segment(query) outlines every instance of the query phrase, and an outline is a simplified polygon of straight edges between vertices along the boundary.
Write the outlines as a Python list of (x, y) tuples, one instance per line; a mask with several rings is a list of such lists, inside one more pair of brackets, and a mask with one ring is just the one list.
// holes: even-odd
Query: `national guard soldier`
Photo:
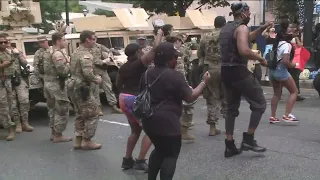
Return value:
[[(110, 78), (106, 69), (101, 66), (107, 62), (102, 60), (106, 60), (109, 59), (113, 57), (112, 53), (108, 48), (103, 45), (96, 43), (95, 43), (91, 50), (92, 54), (94, 57), (94, 72), (96, 75), (100, 75), (102, 78), (102, 82), (100, 86), (104, 91), (106, 95), (107, 100), (109, 104), (112, 108), (114, 112), (118, 113), (122, 113), (122, 112), (117, 106), (117, 99), (112, 89), (112, 83)], [(109, 56), (110, 57), (104, 57), (103, 55), (105, 51)], [(99, 115), (103, 115), (103, 114), (100, 107), (100, 110)], [(100, 101), (99, 99), (99, 104), (101, 104)], [(95, 40), (97, 40), (96, 37)], [(98, 91), (99, 93), (99, 88)], [(97, 99), (97, 94), (96, 97)]]
[(94, 136), (96, 131), (99, 117), (98, 103), (95, 98), (93, 94), (92, 88), (89, 87), (93, 84), (101, 84), (102, 80), (100, 76), (95, 75), (93, 71), (94, 62), (94, 58), (91, 52), (91, 50), (95, 44), (95, 36), (94, 32), (85, 30), (81, 32), (80, 37), (80, 45), (76, 51), (71, 55), (71, 65), (72, 79), (74, 83), (74, 89), (73, 93), (75, 97), (75, 108), (77, 108), (76, 112), (78, 112), (76, 116), (75, 125), (75, 132), (76, 138), (74, 146), (74, 149), (82, 149), (91, 150), (100, 149), (102, 145), (94, 142), (91, 140)]
[(6, 138), (7, 141), (12, 141), (15, 137), (15, 124), (16, 123), (12, 122), (10, 114), (11, 114), (11, 109), (12, 101), (11, 103), (12, 94), (12, 90), (11, 79), (14, 74), (13, 60), (12, 57), (11, 52), (7, 50), (7, 45), (8, 41), (7, 38), (7, 34), (0, 34), (0, 68), (1, 74), (0, 95), (0, 120), (4, 128), (8, 130), (8, 135)]
[(219, 38), (220, 30), (226, 23), (225, 17), (219, 16), (215, 18), (214, 23), (215, 27), (212, 32), (205, 34), (202, 38), (197, 52), (198, 58), (204, 62), (204, 72), (207, 71), (211, 74), (211, 79), (208, 83), (206, 88), (203, 93), (203, 97), (206, 98), (208, 115), (207, 120), (207, 124), (210, 125), (210, 129), (209, 136), (214, 136), (221, 133), (221, 132), (216, 126), (221, 115), (222, 101), (224, 101), (223, 96), (223, 85), (221, 81), (221, 66), (220, 53)]
[(35, 52), (33, 64), (35, 76), (36, 74), (42, 81), (43, 82), (44, 69), (43, 65), (44, 63), (44, 59), (49, 59), (51, 55), (50, 52), (52, 49), (53, 48), (49, 46), (47, 37), (45, 36), (39, 36), (37, 38), (40, 48)]
[[(194, 124), (192, 121), (193, 115), (193, 103), (189, 103), (183, 102), (183, 109), (181, 119), (182, 139), (185, 140), (191, 140), (191, 141), (195, 140), (195, 137), (194, 136), (189, 134), (188, 132), (189, 130)], [(166, 37), (166, 41), (169, 42), (174, 43), (175, 48), (176, 48), (181, 51), (184, 40), (185, 39), (181, 33), (172, 33), (171, 35)], [(183, 57), (179, 57), (177, 60), (177, 64), (175, 70), (181, 72), (185, 77), (186, 75), (184, 60), (184, 56), (188, 56), (188, 52), (187, 54), (185, 50), (183, 56)]]
[[(33, 131), (33, 127), (29, 125), (29, 120), (28, 118), (30, 106), (29, 101), (29, 91), (28, 86), (24, 79), (24, 78), (28, 78), (29, 74), (29, 68), (27, 65), (28, 63), (22, 52), (16, 48), (11, 47), (11, 43), (12, 42), (8, 41), (8, 49), (11, 53), (11, 57), (12, 57), (14, 61), (13, 64), (15, 72), (11, 82), (12, 82), (12, 113), (11, 115), (12, 119), (16, 125), (16, 131), (17, 133), (21, 133), (23, 131), (29, 132)], [(23, 67), (23, 69), (20, 68)]]
[(69, 102), (66, 85), (66, 81), (70, 73), (70, 69), (69, 60), (66, 54), (62, 50), (66, 45), (66, 41), (64, 35), (60, 33), (53, 33), (52, 38), (53, 47), (51, 53), (51, 58), (47, 59), (44, 59), (44, 92), (47, 102), (48, 109), (48, 113), (50, 120), (50, 128), (52, 129), (52, 133), (51, 140), (55, 143), (72, 141), (72, 137), (67, 137), (62, 134), (65, 130), (67, 126), (69, 115)]
[(147, 40), (146, 37), (141, 37), (143, 36), (137, 38), (137, 44), (141, 47), (142, 51), (144, 54), (148, 52), (152, 49), (152, 46), (150, 46), (147, 44)]

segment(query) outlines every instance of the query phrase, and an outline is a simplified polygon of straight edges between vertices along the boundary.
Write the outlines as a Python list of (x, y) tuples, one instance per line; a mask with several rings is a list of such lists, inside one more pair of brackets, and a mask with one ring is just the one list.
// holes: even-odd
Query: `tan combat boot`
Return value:
[(82, 136), (76, 136), (74, 145), (74, 149), (81, 149)]
[(182, 133), (182, 140), (193, 141), (195, 140), (195, 137), (194, 136), (189, 134), (188, 132), (188, 130), (189, 132), (188, 127), (181, 126), (183, 127), (181, 127)]
[(15, 137), (15, 127), (10, 127), (8, 130), (8, 136), (6, 138), (7, 141), (13, 141)]
[(211, 125), (210, 124), (210, 129), (209, 136), (214, 136), (222, 133), (221, 132), (219, 129), (218, 130), (215, 124)]
[(21, 124), (20, 117), (15, 117), (13, 118), (15, 125), (16, 123), (16, 127), (15, 132), (17, 133), (21, 133), (22, 132), (22, 128)]
[(112, 106), (113, 112), (121, 114), (123, 113), (121, 109), (120, 109), (115, 105)]
[(29, 125), (28, 120), (28, 115), (27, 115), (23, 117), (22, 118), (22, 130), (28, 132), (32, 132), (34, 128), (33, 127)]
[(192, 121), (189, 128), (187, 129), (192, 130), (193, 130), (193, 126), (196, 124)]
[(99, 116), (103, 116), (104, 114), (102, 110), (101, 106), (99, 106)]
[(90, 139), (83, 138), (81, 144), (81, 148), (84, 150), (96, 150), (101, 148), (102, 146), (101, 144), (97, 143), (94, 142)]
[(62, 135), (62, 133), (59, 133), (55, 132), (55, 135), (53, 137), (53, 143), (59, 143), (68, 142), (72, 141), (72, 137), (67, 137)]

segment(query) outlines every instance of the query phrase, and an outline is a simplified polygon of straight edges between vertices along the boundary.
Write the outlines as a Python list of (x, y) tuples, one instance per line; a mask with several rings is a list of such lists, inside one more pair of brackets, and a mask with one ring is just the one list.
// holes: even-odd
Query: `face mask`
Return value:
[(284, 37), (284, 39), (288, 42), (290, 42), (293, 38), (293, 34), (286, 34)]
[(249, 23), (250, 19), (250, 17), (243, 13), (242, 14), (243, 23), (245, 23), (247, 25)]

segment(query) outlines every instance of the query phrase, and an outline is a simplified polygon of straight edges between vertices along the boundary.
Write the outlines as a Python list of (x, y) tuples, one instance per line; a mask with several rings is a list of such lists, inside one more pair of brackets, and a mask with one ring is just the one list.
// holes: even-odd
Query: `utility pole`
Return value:
[(312, 29), (314, 25), (313, 22), (314, 0), (304, 0), (305, 9), (305, 14), (304, 18), (305, 18), (304, 22), (303, 31), (303, 43), (304, 47), (310, 51), (311, 55), (310, 59), (307, 64), (306, 67), (307, 68), (315, 68), (315, 64), (319, 64), (315, 62), (314, 55), (314, 50), (312, 37), (313, 33)]
[(266, 4), (266, 0), (262, 0), (263, 2), (263, 6), (262, 19), (262, 24), (265, 24), (265, 18), (266, 6), (265, 8)]
[(66, 23), (69, 27), (69, 5), (68, 0), (65, 0), (65, 7), (66, 19)]

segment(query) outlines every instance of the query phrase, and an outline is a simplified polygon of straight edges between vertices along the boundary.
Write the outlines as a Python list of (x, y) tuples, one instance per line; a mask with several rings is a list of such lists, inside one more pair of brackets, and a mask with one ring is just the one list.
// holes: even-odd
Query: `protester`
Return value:
[[(301, 33), (297, 26), (292, 24), (290, 25), (292, 29), (292, 30), (295, 35), (295, 36), (291, 41), (292, 46), (294, 47), (293, 49), (299, 48), (303, 47), (303, 33)], [(299, 78), (302, 71), (298, 68), (289, 68), (288, 70), (294, 80), (296, 85), (298, 89), (298, 94), (300, 94), (300, 87)], [(297, 97), (297, 101), (303, 101), (305, 98), (299, 95)]]
[[(267, 53), (271, 50), (274, 43), (275, 42), (277, 33), (275, 32), (275, 28), (273, 27), (272, 27), (265, 29), (262, 33), (262, 35), (265, 39), (266, 37), (266, 44), (264, 52), (263, 57), (266, 58)], [(266, 69), (265, 80), (269, 81), (268, 72), (269, 69)]]
[(271, 115), (270, 120), (269, 118), (270, 123), (277, 123), (281, 121), (276, 117), (276, 112), (278, 103), (281, 97), (283, 85), (288, 90), (290, 94), (287, 102), (286, 111), (282, 118), (283, 121), (293, 123), (298, 122), (294, 115), (290, 114), (295, 103), (297, 97), (298, 91), (297, 87), (293, 78), (288, 71), (291, 68), (295, 68), (296, 64), (291, 62), (294, 56), (294, 49), (290, 43), (293, 38), (294, 34), (293, 35), (293, 30), (289, 25), (289, 21), (285, 21), (280, 24), (280, 31), (277, 35), (276, 41), (273, 46), (273, 49), (275, 53), (275, 57), (272, 60), (272, 66), (270, 66), (270, 71), (269, 78), (272, 83), (274, 93), (273, 97), (271, 101)]
[[(165, 180), (172, 180), (175, 170), (178, 157), (180, 153), (181, 145), (181, 136), (180, 119), (182, 112), (182, 100), (188, 102), (192, 102), (199, 97), (205, 87), (210, 76), (207, 71), (203, 77), (203, 80), (194, 90), (188, 85), (184, 76), (179, 72), (175, 70), (177, 63), (177, 57), (183, 55), (177, 51), (172, 43), (166, 42), (161, 42), (154, 52), (156, 52), (154, 61), (155, 67), (146, 71), (146, 74), (148, 85), (152, 84), (157, 79), (158, 79), (150, 89), (151, 101), (152, 106), (157, 107), (150, 119), (142, 119), (142, 122), (144, 130), (151, 140), (155, 148), (150, 155), (149, 161), (148, 180), (156, 180), (157, 176), (160, 170), (160, 179)], [(145, 89), (145, 84), (141, 83), (141, 91)], [(142, 78), (143, 83), (146, 80)]]
[(255, 131), (258, 126), (262, 116), (266, 108), (266, 102), (261, 85), (251, 72), (247, 68), (248, 59), (253, 60), (258, 60), (262, 66), (266, 66), (267, 62), (266, 60), (251, 50), (249, 44), (253, 40), (265, 29), (273, 25), (272, 23), (268, 23), (252, 32), (249, 33), (249, 29), (247, 25), (250, 20), (250, 11), (249, 7), (246, 3), (240, 2), (238, 3), (233, 3), (231, 6), (232, 13), (234, 17), (234, 21), (226, 24), (221, 30), (220, 37), (221, 63), (221, 77), (226, 89), (227, 110), (226, 119), (226, 138), (225, 143), (226, 147), (225, 152), (225, 157), (229, 157), (240, 154), (240, 150), (236, 148), (233, 137), (235, 119), (239, 114), (239, 109), (241, 101), (241, 95), (249, 102), (251, 111), (252, 111), (248, 131), (243, 133), (243, 140), (241, 146), (241, 150), (250, 150), (256, 152), (262, 152), (266, 151), (266, 148), (258, 146), (257, 142), (254, 138)]
[(161, 29), (159, 29), (156, 38), (155, 43), (153, 48), (145, 54), (142, 52), (142, 48), (139, 44), (133, 43), (128, 45), (125, 49), (125, 53), (128, 57), (128, 60), (125, 64), (121, 66), (117, 79), (117, 86), (121, 93), (119, 97), (119, 102), (121, 110), (123, 111), (127, 118), (131, 128), (131, 134), (128, 139), (126, 153), (125, 157), (123, 158), (122, 169), (129, 169), (134, 167), (134, 169), (148, 171), (148, 166), (146, 162), (145, 156), (151, 145), (151, 141), (147, 135), (144, 136), (141, 144), (141, 148), (139, 156), (135, 162), (132, 157), (132, 153), (137, 142), (140, 136), (142, 129), (141, 123), (138, 121), (132, 113), (132, 107), (137, 94), (139, 94), (140, 82), (141, 77), (147, 69), (149, 64), (153, 61), (154, 55), (154, 48), (160, 43), (162, 39), (163, 33)]

